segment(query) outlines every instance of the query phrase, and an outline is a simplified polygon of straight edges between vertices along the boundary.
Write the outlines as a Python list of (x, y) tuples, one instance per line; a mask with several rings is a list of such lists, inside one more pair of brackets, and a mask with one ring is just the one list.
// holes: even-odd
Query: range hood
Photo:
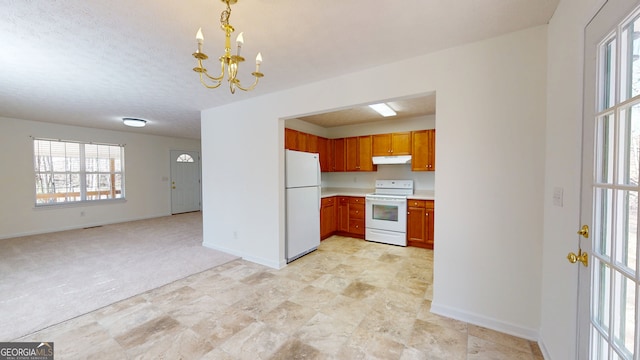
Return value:
[(372, 157), (372, 160), (374, 165), (385, 164), (410, 164), (411, 162), (411, 155), (402, 155), (400, 156), (376, 156)]

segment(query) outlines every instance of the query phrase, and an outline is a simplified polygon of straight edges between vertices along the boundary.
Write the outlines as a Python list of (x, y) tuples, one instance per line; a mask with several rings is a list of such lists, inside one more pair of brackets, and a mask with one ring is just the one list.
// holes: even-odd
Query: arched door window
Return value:
[(186, 162), (189, 163), (193, 163), (194, 161), (193, 157), (191, 155), (184, 153), (177, 157), (176, 162), (180, 162), (182, 163)]

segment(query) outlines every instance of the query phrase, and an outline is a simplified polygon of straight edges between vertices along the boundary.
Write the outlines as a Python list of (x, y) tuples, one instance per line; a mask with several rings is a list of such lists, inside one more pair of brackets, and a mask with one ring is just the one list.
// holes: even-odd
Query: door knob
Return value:
[(585, 238), (589, 238), (589, 229), (588, 225), (583, 225), (581, 229), (577, 232), (577, 234), (582, 236)]
[(172, 186), (172, 189), (176, 189), (176, 187), (174, 186)]
[(580, 249), (578, 253), (578, 254), (571, 252), (567, 255), (567, 258), (571, 264), (575, 263), (579, 261), (580, 262), (586, 267), (588, 266), (588, 254)]

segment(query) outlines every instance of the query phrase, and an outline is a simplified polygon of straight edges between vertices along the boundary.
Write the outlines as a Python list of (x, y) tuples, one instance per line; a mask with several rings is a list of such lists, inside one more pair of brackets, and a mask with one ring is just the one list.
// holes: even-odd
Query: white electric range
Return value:
[(407, 196), (412, 195), (414, 191), (413, 184), (413, 180), (376, 180), (374, 193), (365, 195), (365, 240), (402, 246), (406, 246), (407, 210)]

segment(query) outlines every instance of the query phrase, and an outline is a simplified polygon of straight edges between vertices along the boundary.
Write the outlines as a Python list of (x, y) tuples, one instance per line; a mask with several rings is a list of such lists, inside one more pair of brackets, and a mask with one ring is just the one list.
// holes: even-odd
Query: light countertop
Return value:
[(415, 190), (413, 195), (411, 195), (407, 197), (408, 199), (425, 200), (435, 200), (435, 191), (431, 190)]
[[(375, 189), (363, 188), (322, 188), (322, 193), (321, 195), (324, 199), (325, 197), (342, 196), (350, 196), (363, 197), (367, 194), (373, 193)], [(406, 196), (408, 199), (425, 200), (435, 200), (435, 192), (432, 190), (415, 190), (413, 195)]]
[(322, 197), (343, 196), (348, 196), (363, 197), (367, 194), (373, 193), (375, 189), (363, 188), (324, 188), (324, 186), (321, 190), (322, 194)]

